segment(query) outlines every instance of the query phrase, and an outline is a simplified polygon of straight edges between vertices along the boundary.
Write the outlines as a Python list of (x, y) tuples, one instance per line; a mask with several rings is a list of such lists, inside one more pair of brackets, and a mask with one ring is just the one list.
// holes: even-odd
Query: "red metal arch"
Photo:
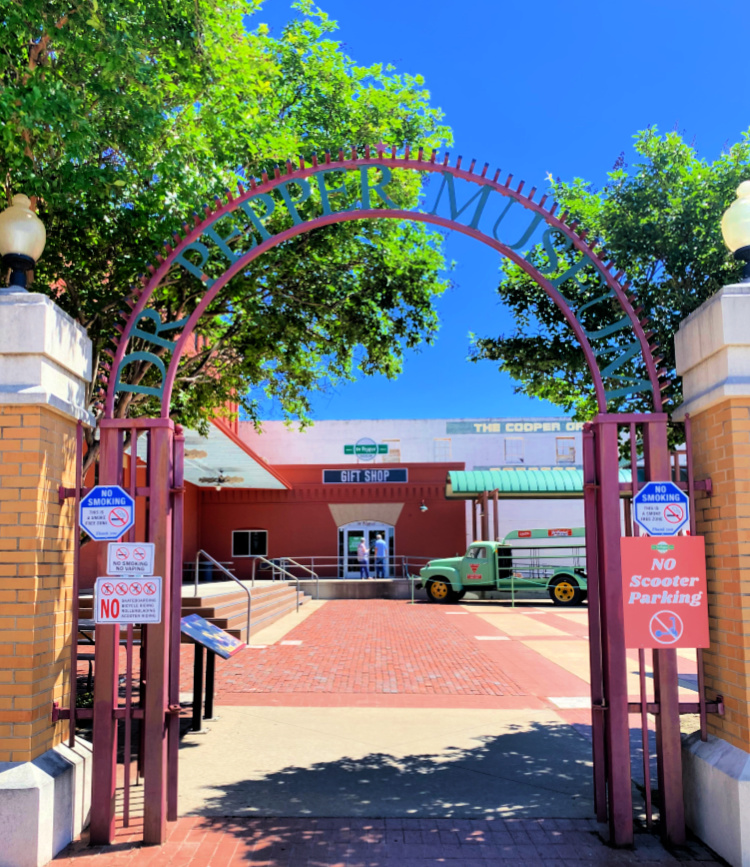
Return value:
[[(491, 179), (487, 177), (488, 163), (478, 175), (474, 173), (475, 159), (467, 170), (461, 169), (461, 156), (452, 167), (447, 155), (438, 163), (435, 152), (425, 161), (421, 148), (417, 159), (411, 159), (408, 147), (403, 156), (397, 156), (395, 148), (388, 155), (380, 147), (374, 157), (366, 147), (365, 157), (360, 158), (353, 148), (350, 160), (339, 150), (339, 159), (332, 159), (328, 153), (323, 163), (314, 156), (308, 165), (301, 157), (297, 168), (287, 161), (285, 174), (277, 168), (272, 179), (265, 172), (259, 184), (252, 178), (249, 191), (240, 186), (237, 199), (228, 193), (226, 201), (217, 200), (215, 208), (206, 207), (206, 217), (191, 227), (185, 226), (185, 236), (175, 235), (176, 245), (166, 244), (166, 255), (157, 255), (157, 265), (149, 267), (150, 277), (143, 277), (143, 285), (132, 293), (127, 302), (131, 309), (122, 313), (126, 323), (117, 342), (111, 365), (105, 367), (108, 383), (104, 416), (113, 418), (119, 369), (126, 353), (131, 331), (140, 318), (153, 294), (180, 254), (213, 224), (259, 194), (268, 193), (289, 180), (304, 179), (326, 169), (351, 170), (369, 166), (384, 166), (421, 172), (448, 173), (456, 178), (490, 188), (540, 215), (546, 224), (567, 237), (574, 248), (582, 253), (597, 267), (632, 326), (652, 389), (654, 413), (663, 411), (662, 393), (670, 382), (660, 378), (666, 371), (658, 370), (657, 345), (649, 342), (654, 334), (645, 330), (647, 318), (638, 318), (643, 310), (634, 308), (635, 299), (628, 284), (621, 284), (622, 271), (613, 272), (613, 262), (605, 262), (596, 254), (597, 242), (588, 245), (585, 232), (577, 233), (577, 222), (565, 223), (566, 211), (561, 218), (555, 217), (556, 203), (545, 209), (546, 196), (534, 203), (535, 188), (523, 195), (523, 180), (514, 190), (510, 186), (513, 176), (509, 174), (504, 184), (498, 181), (500, 170)], [(201, 315), (230, 279), (266, 251), (298, 235), (326, 225), (362, 219), (391, 219), (419, 221), (436, 225), (473, 237), (491, 247), (516, 263), (540, 285), (561, 311), (579, 341), (592, 377), (600, 413), (607, 412), (605, 391), (594, 351), (579, 322), (563, 297), (546, 277), (512, 249), (480, 231), (451, 219), (414, 211), (376, 208), (327, 214), (293, 226), (259, 244), (228, 268), (207, 291), (189, 318), (175, 346), (164, 383), (161, 416), (168, 417), (172, 390), (181, 356)]]

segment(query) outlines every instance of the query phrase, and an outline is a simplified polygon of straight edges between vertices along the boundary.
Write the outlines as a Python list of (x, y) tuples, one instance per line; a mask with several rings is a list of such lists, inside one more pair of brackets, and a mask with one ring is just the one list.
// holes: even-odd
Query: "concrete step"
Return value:
[[(210, 584), (199, 587), (198, 595), (194, 597), (192, 588), (183, 586), (182, 605), (183, 609), (202, 607), (206, 605), (217, 605), (226, 604), (231, 600), (242, 599), (246, 600), (247, 596), (243, 589), (237, 588), (223, 592), (212, 592)], [(256, 585), (256, 587), (249, 587), (251, 596), (253, 599), (276, 593), (292, 586), (287, 582), (275, 582), (272, 584)]]
[[(295, 591), (290, 591), (289, 593), (270, 599), (259, 605), (253, 604), (251, 611), (251, 631), (253, 619), (260, 621), (264, 618), (271, 615), (281, 608), (286, 609), (291, 605), (296, 607)], [(247, 609), (244, 607), (231, 613), (221, 612), (210, 618), (211, 622), (223, 629), (243, 627), (246, 622)], [(300, 594), (300, 606), (310, 599)]]
[[(247, 595), (240, 593), (200, 600), (204, 603), (199, 607), (183, 607), (183, 616), (190, 614), (196, 614), (207, 619), (219, 617), (225, 618), (230, 617), (237, 613), (245, 613), (247, 606)], [(272, 604), (277, 601), (294, 597), (295, 590), (290, 587), (277, 588), (272, 592), (257, 595), (251, 594), (251, 607), (256, 610), (261, 606)]]

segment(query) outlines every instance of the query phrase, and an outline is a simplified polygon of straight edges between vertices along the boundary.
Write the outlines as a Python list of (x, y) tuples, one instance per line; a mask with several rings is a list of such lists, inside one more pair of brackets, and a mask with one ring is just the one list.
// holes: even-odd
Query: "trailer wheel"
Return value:
[(440, 579), (432, 579), (427, 581), (426, 586), (427, 595), (430, 602), (441, 604), (453, 604), (457, 599), (457, 595), (448, 582)]
[(572, 578), (565, 576), (559, 576), (550, 583), (548, 589), (550, 597), (555, 605), (580, 605), (583, 600), (583, 592), (577, 584)]

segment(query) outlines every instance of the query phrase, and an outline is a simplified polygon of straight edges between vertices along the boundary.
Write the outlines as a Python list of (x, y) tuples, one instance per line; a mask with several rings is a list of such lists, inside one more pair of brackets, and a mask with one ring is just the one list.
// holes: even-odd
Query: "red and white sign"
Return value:
[(117, 542), (108, 544), (108, 560), (107, 569), (108, 575), (123, 576), (148, 576), (153, 575), (154, 567), (154, 555), (155, 545), (151, 543), (125, 543)]
[(95, 623), (100, 624), (140, 624), (161, 622), (162, 577), (130, 578), (126, 580), (104, 577), (98, 577), (95, 586)]
[(563, 537), (572, 537), (573, 533), (572, 529), (549, 529), (547, 532), (548, 537), (552, 538)]
[(530, 530), (519, 530), (518, 533), (518, 538), (531, 538), (532, 536), (532, 531)]
[(626, 648), (704, 648), (710, 645), (708, 617), (705, 549), (703, 536), (653, 537), (622, 537), (621, 546), (625, 637)]

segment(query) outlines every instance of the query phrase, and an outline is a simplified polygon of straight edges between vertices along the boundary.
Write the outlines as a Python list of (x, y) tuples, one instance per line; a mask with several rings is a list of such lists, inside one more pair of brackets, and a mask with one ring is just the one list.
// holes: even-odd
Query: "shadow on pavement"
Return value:
[[(252, 778), (221, 785), (211, 781), (208, 768), (202, 805), (194, 814), (221, 816), (376, 817), (394, 816), (484, 818), (489, 816), (554, 817), (584, 818), (593, 817), (593, 789), (590, 741), (584, 732), (564, 724), (531, 724), (512, 726), (503, 735), (475, 737), (477, 745), (469, 749), (447, 746), (436, 754), (392, 755), (381, 753), (289, 767), (265, 774), (258, 770)], [(257, 744), (262, 756), (263, 744)]]

